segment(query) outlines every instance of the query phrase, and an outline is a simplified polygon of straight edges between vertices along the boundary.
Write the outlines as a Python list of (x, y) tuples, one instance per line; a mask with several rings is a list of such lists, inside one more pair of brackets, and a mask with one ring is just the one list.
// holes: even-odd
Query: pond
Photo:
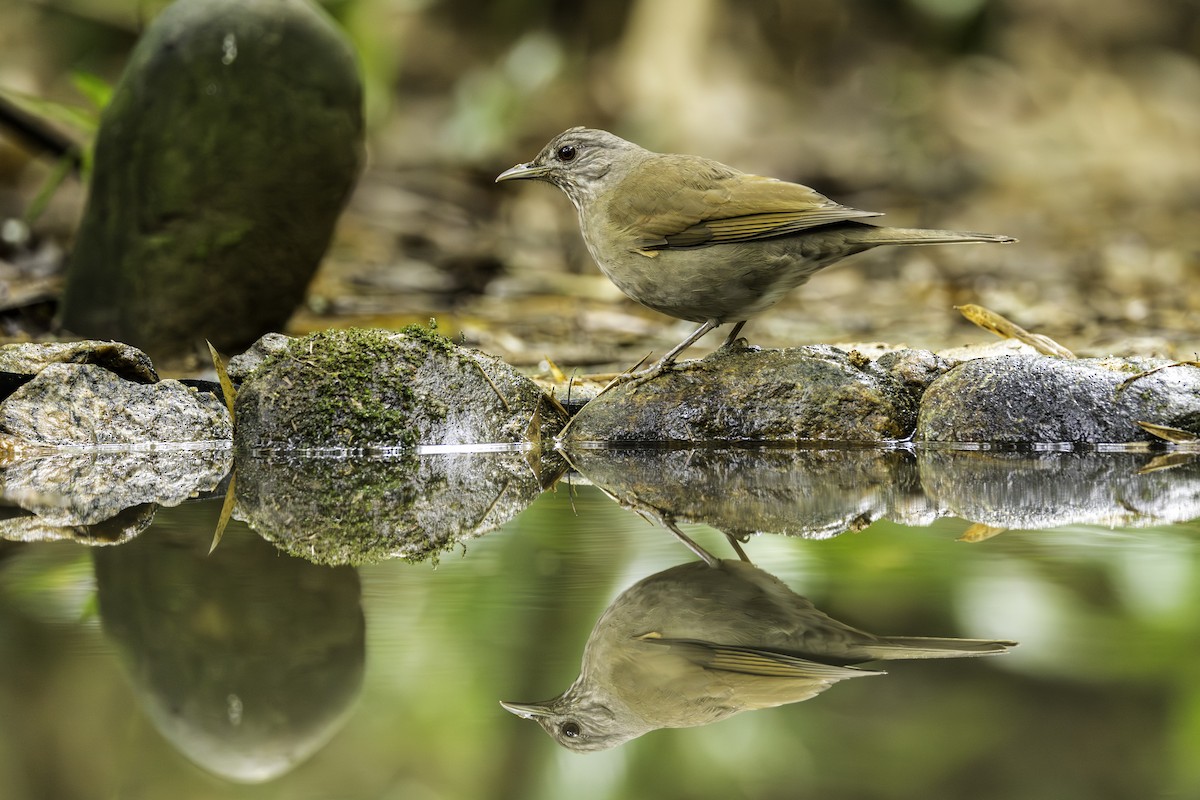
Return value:
[[(72, 492), (21, 488), (13, 465), (6, 469), (0, 568), (0, 796), (7, 798), (795, 798), (1129, 798), (1200, 797), (1200, 459), (1193, 453), (899, 449), (579, 450), (546, 489), (515, 503), (508, 483), (480, 480), (489, 495), (473, 506), (470, 489), (447, 464), (459, 455), (423, 454), (420, 489), (371, 485), (372, 465), (343, 459), (322, 462), (365, 478), (319, 531), (303, 510), (305, 483), (262, 479), (262, 465), (239, 464), (234, 490), (240, 504), (211, 553), (228, 480), (165, 506), (145, 499), (102, 523), (71, 524)], [(732, 622), (716, 620), (720, 605), (737, 606), (737, 591), (708, 583), (713, 571), (669, 527), (717, 558), (737, 560), (739, 547), (754, 565), (839, 623), (886, 636), (958, 637), (1019, 643), (987, 657), (798, 666), (765, 645), (712, 655), (774, 664), (782, 681), (796, 668), (829, 677), (807, 700), (739, 713), (703, 727), (663, 727), (599, 752), (575, 753), (499, 704), (555, 698), (576, 679), (593, 626), (611, 604), (646, 618), (651, 641), (665, 614), (695, 616), (732, 634), (775, 613), (758, 605)], [(333, 566), (340, 552), (322, 536), (347, 537), (354, 507), (381, 496), (398, 516), (376, 521), (412, 553), (412, 536), (433, 541), (425, 560), (393, 558)], [(291, 509), (293, 531), (272, 530), (248, 508), (269, 489), (283, 494), (272, 519)], [(423, 504), (469, 509), (456, 531), (432, 532)], [(678, 692), (672, 725), (702, 720), (706, 702)], [(494, 478), (497, 461), (531, 454), (476, 453), (471, 461)], [(623, 591), (646, 579), (658, 592), (620, 600)], [(847, 669), (887, 671), (871, 680), (841, 680)], [(313, 463), (279, 461), (273, 468), (295, 477)], [(142, 474), (103, 466), (128, 486)], [(735, 706), (752, 692), (735, 682)]]

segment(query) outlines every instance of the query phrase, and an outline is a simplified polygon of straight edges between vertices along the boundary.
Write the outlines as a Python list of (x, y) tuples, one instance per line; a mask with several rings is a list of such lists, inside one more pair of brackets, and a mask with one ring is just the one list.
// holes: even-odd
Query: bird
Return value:
[(733, 347), (746, 321), (770, 308), (818, 271), (846, 257), (882, 245), (925, 245), (955, 243), (1013, 243), (1016, 238), (996, 234), (878, 226), (862, 220), (882, 214), (844, 206), (802, 184), (747, 173), (701, 156), (652, 152), (604, 130), (573, 127), (554, 137), (533, 160), (500, 172), (495, 181), (530, 180), (549, 182), (562, 190), (574, 205), (586, 248), (602, 272), (628, 297), (655, 311), (701, 325), (645, 372), (653, 375), (671, 366), (685, 350), (721, 324), (734, 324), (722, 347)]
[(712, 563), (691, 561), (644, 578), (617, 597), (598, 620), (585, 645), (579, 676), (566, 691), (549, 701), (500, 703), (509, 712), (536, 722), (559, 744), (580, 754), (608, 749), (655, 729), (707, 725), (743, 711), (808, 700), (841, 680), (885, 674), (854, 665), (877, 660), (963, 657), (1003, 654), (1017, 643), (1004, 640), (877, 636), (831, 618), (770, 573), (744, 560), (715, 559)]

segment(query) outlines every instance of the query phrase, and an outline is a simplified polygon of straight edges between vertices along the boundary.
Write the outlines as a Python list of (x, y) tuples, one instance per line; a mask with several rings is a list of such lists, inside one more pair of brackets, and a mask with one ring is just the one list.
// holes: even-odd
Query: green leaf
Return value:
[(73, 85), (92, 105), (96, 111), (100, 111), (107, 106), (111, 98), (113, 91), (112, 85), (100, 77), (91, 73), (80, 71), (71, 72), (71, 81)]

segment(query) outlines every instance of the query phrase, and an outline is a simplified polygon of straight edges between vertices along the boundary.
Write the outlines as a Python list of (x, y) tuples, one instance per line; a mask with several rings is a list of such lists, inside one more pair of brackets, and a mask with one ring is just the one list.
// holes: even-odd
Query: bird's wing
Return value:
[(608, 211), (609, 219), (645, 250), (688, 248), (777, 237), (828, 224), (867, 217), (880, 216), (877, 212), (860, 211), (837, 203), (804, 185), (746, 174), (714, 161), (691, 156), (663, 155), (646, 161), (612, 193)]
[(825, 664), (782, 653), (735, 645), (722, 645), (700, 640), (657, 638), (650, 636), (638, 637), (649, 643), (670, 647), (673, 651), (700, 666), (708, 669), (762, 676), (823, 681), (832, 682), (855, 677), (884, 674), (879, 671)]

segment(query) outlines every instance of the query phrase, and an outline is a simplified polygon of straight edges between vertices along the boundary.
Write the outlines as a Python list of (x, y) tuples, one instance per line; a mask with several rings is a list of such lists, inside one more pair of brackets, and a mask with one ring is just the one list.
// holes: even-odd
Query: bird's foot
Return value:
[(750, 344), (747, 338), (743, 337), (739, 337), (735, 339), (727, 339), (717, 348), (716, 353), (727, 352), (733, 352), (743, 350), (757, 349)]
[(614, 377), (595, 397), (602, 395), (612, 389), (627, 384), (640, 385), (671, 369), (674, 363), (673, 359), (669, 361), (665, 358), (644, 369), (637, 369), (645, 362), (645, 358), (632, 368)]
[[(594, 396), (587, 402), (591, 403), (616, 387), (631, 383), (631, 388), (645, 382), (670, 369), (673, 362), (664, 359), (643, 370), (637, 369), (643, 364), (649, 356), (646, 356), (631, 368), (615, 376)], [(567, 432), (573, 425), (577, 417), (577, 415), (571, 417), (555, 438), (560, 444), (565, 439)]]

